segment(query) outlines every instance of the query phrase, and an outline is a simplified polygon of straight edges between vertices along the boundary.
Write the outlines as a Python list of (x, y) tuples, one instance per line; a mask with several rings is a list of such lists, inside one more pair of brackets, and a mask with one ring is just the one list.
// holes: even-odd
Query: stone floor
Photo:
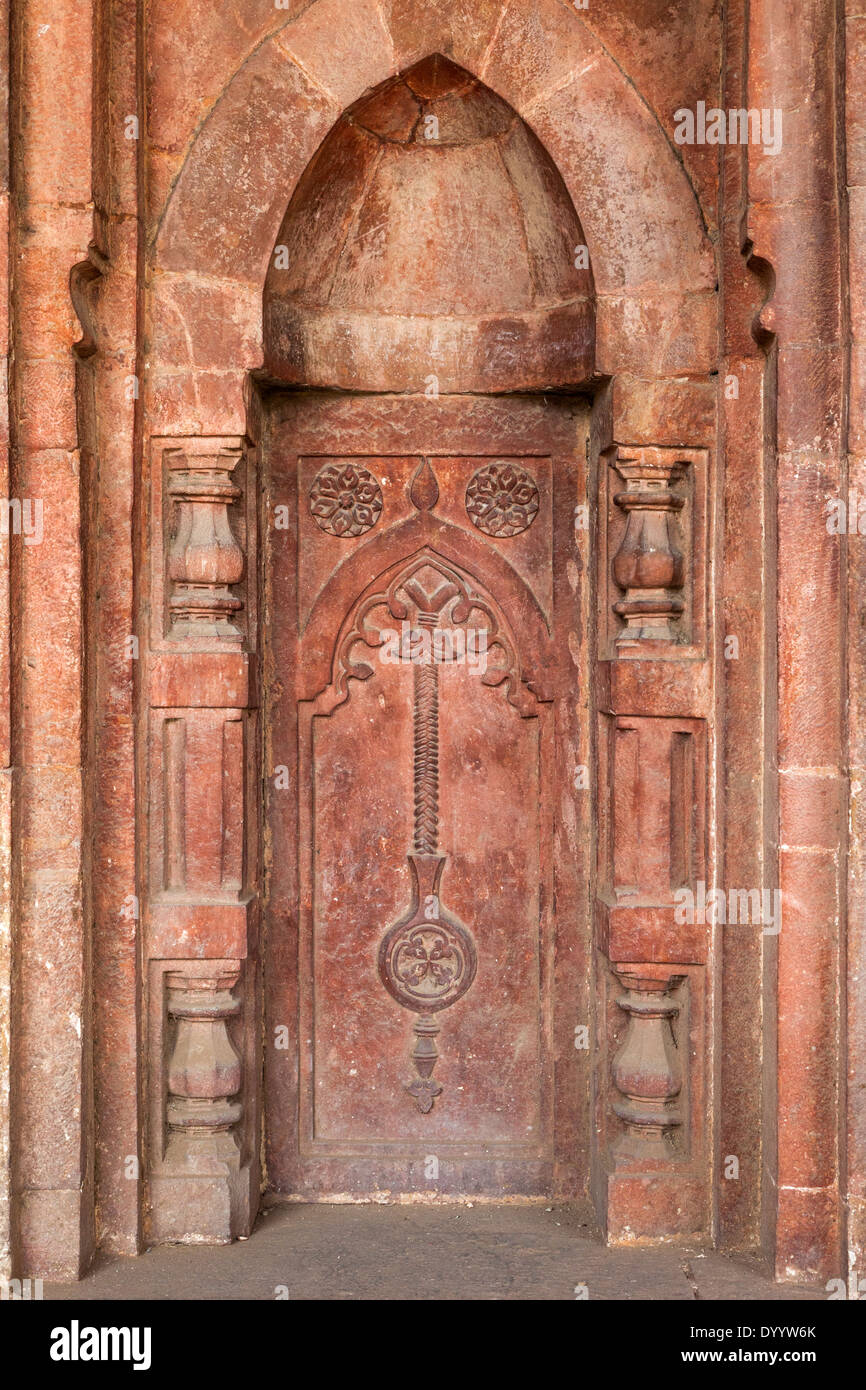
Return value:
[(107, 1258), (78, 1285), (45, 1285), (45, 1299), (250, 1300), (490, 1300), (574, 1300), (581, 1285), (594, 1300), (815, 1300), (827, 1298), (823, 1288), (773, 1284), (757, 1264), (695, 1249), (607, 1249), (595, 1239), (574, 1208), (539, 1205), (355, 1206), (281, 1204), (264, 1211), (250, 1240), (223, 1247), (166, 1246), (136, 1258)]

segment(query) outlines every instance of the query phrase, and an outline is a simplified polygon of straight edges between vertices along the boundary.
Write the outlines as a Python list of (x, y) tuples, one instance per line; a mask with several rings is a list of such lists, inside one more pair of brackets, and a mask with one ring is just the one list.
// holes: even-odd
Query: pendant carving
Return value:
[[(448, 1008), (467, 992), (476, 974), (477, 956), (470, 932), (440, 904), (440, 883), (447, 856), (438, 853), (439, 675), (430, 643), (414, 661), (414, 844), (408, 859), (412, 881), (412, 902), (408, 913), (387, 931), (380, 945), (378, 964), (382, 984), (401, 1006), (417, 1013), (412, 1057), (417, 1076), (405, 1087), (422, 1113), (429, 1113), (442, 1088), (431, 1076), (439, 1053), (434, 1040), (440, 1029), (425, 1016)], [(401, 589), (415, 609), (418, 628), (433, 633), (443, 612), (463, 603), (460, 588), (432, 565), (425, 565), (403, 580)], [(406, 618), (405, 603), (397, 608)]]
[(466, 992), (474, 979), (477, 963), (474, 945), (467, 930), (439, 905), (439, 884), (446, 856), (413, 854), (408, 857), (413, 884), (413, 901), (409, 913), (389, 930), (380, 946), (379, 969), (382, 982), (393, 998), (405, 1008), (423, 1012), (437, 1012), (450, 1006)]
[(412, 1053), (412, 1058), (418, 1076), (407, 1085), (406, 1089), (416, 1102), (421, 1113), (429, 1113), (433, 1106), (435, 1099), (441, 1094), (443, 1089), (441, 1085), (432, 1080), (432, 1072), (438, 1057), (438, 1050), (434, 1039), (440, 1032), (439, 1025), (431, 1019), (419, 1017), (415, 1023), (414, 1029), (416, 1040)]

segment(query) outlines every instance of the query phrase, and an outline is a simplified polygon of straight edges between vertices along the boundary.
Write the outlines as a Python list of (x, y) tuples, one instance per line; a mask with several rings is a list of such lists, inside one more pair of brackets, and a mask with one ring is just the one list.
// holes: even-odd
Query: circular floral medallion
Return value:
[(310, 492), (310, 511), (317, 525), (329, 534), (343, 538), (353, 538), (364, 534), (376, 524), (383, 507), (382, 491), (374, 475), (365, 468), (351, 464), (328, 464), (319, 471), (314, 480)]
[(410, 922), (399, 923), (388, 932), (381, 944), (379, 956), (380, 977), (391, 995), (404, 1007), (420, 1012), (435, 1012), (448, 1007), (467, 991), (475, 976), (477, 964), (474, 943), (466, 930), (447, 915), (428, 922), (416, 914)]
[(514, 464), (506, 462), (494, 462), (476, 471), (469, 482), (466, 494), (466, 509), (473, 524), (484, 533), (497, 538), (517, 535), (528, 529), (539, 510), (539, 494), (535, 480), (530, 473)]
[(461, 943), (454, 933), (439, 925), (422, 923), (417, 925), (395, 944), (391, 957), (391, 967), (399, 988), (415, 1002), (422, 1003), (445, 1000), (449, 1002), (463, 992), (461, 987), (471, 968)]

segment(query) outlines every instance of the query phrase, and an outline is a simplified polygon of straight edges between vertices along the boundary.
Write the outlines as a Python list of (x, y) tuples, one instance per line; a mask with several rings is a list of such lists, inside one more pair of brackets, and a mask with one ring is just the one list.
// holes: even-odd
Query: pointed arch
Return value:
[[(545, 677), (547, 665), (552, 665), (551, 639), (536, 601), (520, 576), (491, 549), (485, 555), (494, 563), (481, 569), (508, 570), (510, 596), (520, 599), (515, 608), (499, 600), (495, 582), (465, 567), (466, 545), (460, 560), (454, 537), (442, 544), (442, 531), (457, 533), (462, 540), (469, 538), (457, 527), (439, 524), (435, 529), (414, 524), (427, 518), (419, 516), (397, 528), (405, 547), (399, 557), (383, 569), (376, 568), (375, 578), (359, 590), (357, 577), (378, 562), (370, 553), (374, 543), (361, 549), (334, 575), (318, 599), (302, 642), (302, 656), (297, 666), (305, 681), (302, 698), (317, 700), (317, 711), (328, 712), (348, 698), (350, 679), (367, 679), (374, 673), (367, 658), (355, 648), (366, 645), (368, 654), (383, 645), (374, 621), (377, 614), (401, 622), (410, 616), (404, 585), (428, 567), (453, 589), (444, 607), (451, 621), (463, 628), (476, 613), (487, 632), (487, 649), (496, 648), (498, 653), (482, 683), (489, 685), (505, 684), (508, 700), (523, 716), (533, 713), (537, 704), (553, 698)], [(349, 595), (348, 610), (335, 638), (331, 616), (339, 597)], [(423, 538), (414, 550), (405, 548), (406, 541), (419, 539), (419, 532)], [(399, 548), (392, 534), (388, 548), (392, 553)], [(541, 652), (541, 660), (526, 657), (529, 652)]]
[(664, 130), (628, 76), (578, 17), (551, 0), (513, 0), (509, 15), (524, 11), (544, 31), (556, 26), (556, 71), (532, 63), (524, 72), (514, 46), (495, 41), (501, 7), (454, 6), (442, 33), (433, 21), (422, 52), (404, 36), (394, 45), (383, 35), (378, 7), (358, 6), (351, 49), (336, 68), (333, 37), (326, 22), (330, 0), (317, 0), (282, 28), (260, 42), (239, 66), (195, 134), (167, 199), (152, 248), (151, 334), (166, 410), (191, 430), (213, 431), (215, 415), (225, 430), (242, 428), (241, 374), (262, 362), (261, 290), (285, 210), (307, 165), (345, 109), (414, 60), (441, 48), (510, 105), (539, 139), (556, 165), (579, 215), (592, 261), (597, 295), (597, 369), (604, 375), (626, 370), (645, 377), (713, 371), (717, 358), (716, 263), (691, 183)]

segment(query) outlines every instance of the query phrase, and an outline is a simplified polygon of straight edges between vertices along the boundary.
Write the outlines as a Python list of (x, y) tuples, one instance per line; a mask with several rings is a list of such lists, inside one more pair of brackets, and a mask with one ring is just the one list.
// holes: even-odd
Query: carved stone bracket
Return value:
[(176, 971), (166, 975), (168, 1016), (177, 1023), (167, 1071), (168, 1094), (166, 1115), (169, 1133), (166, 1162), (195, 1167), (202, 1158), (238, 1161), (238, 1148), (234, 1132), (243, 1110), (237, 1097), (242, 1085), (242, 1064), (228, 1033), (228, 1021), (240, 1012), (241, 1005), (234, 992), (240, 976), (240, 963), (234, 968), (215, 971), (212, 975), (194, 976)]
[(675, 623), (683, 613), (685, 605), (680, 592), (684, 584), (684, 560), (676, 539), (676, 517), (685, 504), (685, 497), (674, 489), (684, 476), (684, 468), (674, 451), (649, 448), (619, 452), (614, 467), (626, 485), (626, 490), (615, 495), (614, 502), (627, 516), (626, 530), (612, 566), (614, 580), (626, 596), (614, 604), (614, 610), (626, 623), (616, 640), (617, 648), (631, 647), (645, 640), (676, 641)]
[(233, 618), (244, 604), (232, 590), (244, 574), (244, 553), (230, 525), (229, 507), (243, 495), (231, 477), (242, 455), (242, 444), (228, 444), (222, 439), (185, 440), (183, 450), (174, 451), (166, 489), (176, 505), (176, 519), (168, 555), (167, 574), (172, 587), (168, 603), (171, 624), (168, 637), (174, 641), (202, 638), (240, 644), (243, 635)]
[(633, 1158), (652, 1159), (670, 1159), (672, 1132), (683, 1121), (677, 1101), (683, 1086), (683, 1073), (672, 1025), (682, 1007), (673, 994), (684, 977), (655, 978), (628, 969), (615, 972), (626, 992), (616, 1001), (628, 1017), (628, 1026), (623, 1044), (614, 1061), (613, 1078), (622, 1099), (614, 1101), (613, 1110), (625, 1123), (625, 1132), (616, 1145), (616, 1153)]

